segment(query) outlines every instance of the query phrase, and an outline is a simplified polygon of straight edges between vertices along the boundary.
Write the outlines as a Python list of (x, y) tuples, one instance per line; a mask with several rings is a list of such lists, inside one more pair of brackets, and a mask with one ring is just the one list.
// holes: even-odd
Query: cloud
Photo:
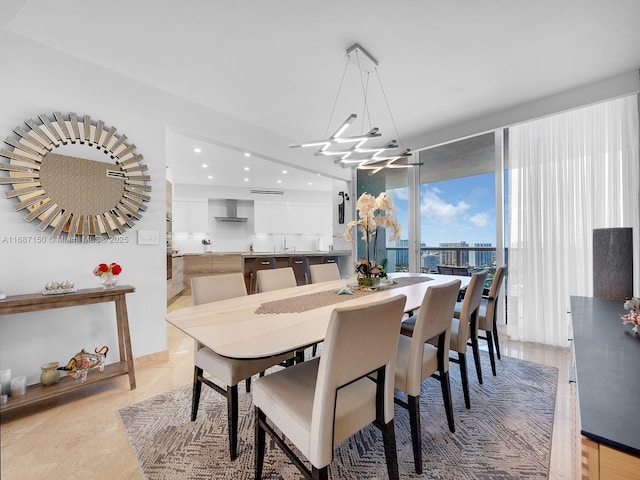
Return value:
[(436, 188), (428, 188), (424, 193), (420, 208), (421, 214), (430, 219), (445, 222), (450, 222), (460, 218), (465, 212), (469, 210), (470, 205), (463, 201), (460, 201), (455, 204), (446, 202), (439, 196), (440, 190)]
[(485, 227), (489, 225), (491, 221), (491, 220), (490, 216), (486, 213), (478, 213), (472, 216), (471, 216), (469, 220), (473, 224), (477, 227)]

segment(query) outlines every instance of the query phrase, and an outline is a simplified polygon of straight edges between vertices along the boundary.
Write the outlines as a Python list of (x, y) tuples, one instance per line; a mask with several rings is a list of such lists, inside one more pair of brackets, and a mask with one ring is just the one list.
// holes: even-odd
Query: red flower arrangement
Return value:
[(111, 274), (117, 276), (122, 272), (122, 267), (114, 262), (110, 264), (101, 263), (93, 270), (93, 274), (97, 276), (101, 276), (105, 274)]
[(623, 320), (623, 324), (633, 324), (632, 332), (638, 334), (638, 328), (640, 325), (640, 297), (635, 297), (626, 300), (624, 304), (624, 308), (630, 312), (625, 315), (621, 315), (621, 319)]

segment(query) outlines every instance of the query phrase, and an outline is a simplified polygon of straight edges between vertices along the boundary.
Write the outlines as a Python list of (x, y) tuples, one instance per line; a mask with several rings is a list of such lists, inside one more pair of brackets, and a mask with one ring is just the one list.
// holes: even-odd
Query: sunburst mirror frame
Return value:
[[(0, 149), (0, 171), (8, 172), (8, 176), (0, 176), (0, 185), (11, 185), (12, 189), (3, 192), (6, 198), (19, 200), (13, 205), (14, 211), (26, 210), (25, 220), (31, 222), (38, 219), (41, 232), (52, 228), (52, 236), (58, 237), (65, 231), (70, 240), (75, 241), (79, 235), (84, 243), (106, 235), (110, 238), (124, 233), (127, 227), (131, 228), (147, 208), (145, 203), (150, 201), (150, 176), (143, 173), (147, 170), (142, 155), (135, 152), (137, 145), (127, 142), (127, 135), (117, 133), (116, 127), (108, 126), (101, 120), (93, 121), (89, 115), (79, 116), (72, 112), (65, 115), (55, 111), (52, 116), (45, 114), (38, 116), (38, 120), (31, 119), (25, 121), (27, 128), (17, 126), (4, 142), (8, 147)], [(69, 143), (93, 146), (110, 157), (114, 164), (52, 153), (58, 148)]]

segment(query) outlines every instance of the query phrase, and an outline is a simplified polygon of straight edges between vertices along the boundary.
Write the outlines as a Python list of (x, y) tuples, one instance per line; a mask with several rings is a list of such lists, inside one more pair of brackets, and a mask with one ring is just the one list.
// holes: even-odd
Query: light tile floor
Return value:
[[(53, 400), (25, 414), (16, 412), (2, 415), (0, 430), (0, 471), (2, 480), (85, 480), (89, 478), (95, 480), (142, 479), (141, 475), (124, 433), (118, 414), (119, 409), (192, 381), (193, 367), (193, 343), (191, 339), (172, 326), (168, 325), (169, 360), (147, 365), (143, 361), (136, 365), (137, 389), (129, 391), (128, 378), (124, 376), (83, 389), (65, 397)], [(568, 378), (571, 355), (569, 350), (509, 341), (503, 333), (501, 340), (501, 351), (505, 355), (557, 367), (559, 372), (550, 473), (550, 479), (577, 479), (578, 458), (576, 444), (574, 404), (575, 394)], [(169, 307), (171, 311), (191, 304), (191, 296), (183, 295)]]

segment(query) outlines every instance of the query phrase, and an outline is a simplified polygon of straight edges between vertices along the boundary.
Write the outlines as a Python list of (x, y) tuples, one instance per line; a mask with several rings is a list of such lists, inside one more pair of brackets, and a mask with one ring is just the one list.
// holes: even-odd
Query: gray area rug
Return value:
[[(465, 409), (457, 364), (450, 364), (456, 433), (448, 431), (439, 383), (431, 378), (424, 382), (421, 395), (423, 466), (423, 475), (417, 475), (414, 470), (407, 410), (396, 406), (395, 421), (400, 477), (405, 478), (452, 479), (548, 479), (558, 369), (503, 356), (497, 363), (497, 377), (492, 377), (487, 354), (483, 353), (484, 385), (478, 385), (472, 358), (470, 368), (471, 410)], [(124, 428), (144, 478), (149, 480), (238, 479), (253, 479), (254, 459), (253, 439), (254, 419), (251, 397), (241, 386), (240, 401), (238, 458), (231, 463), (228, 454), (226, 408), (225, 398), (203, 385), (198, 419), (190, 422), (191, 385), (187, 385), (119, 410)], [(332, 479), (387, 479), (381, 434), (377, 428), (370, 426), (338, 446), (329, 472)], [(267, 448), (263, 479), (299, 479), (300, 473), (267, 437)]]

